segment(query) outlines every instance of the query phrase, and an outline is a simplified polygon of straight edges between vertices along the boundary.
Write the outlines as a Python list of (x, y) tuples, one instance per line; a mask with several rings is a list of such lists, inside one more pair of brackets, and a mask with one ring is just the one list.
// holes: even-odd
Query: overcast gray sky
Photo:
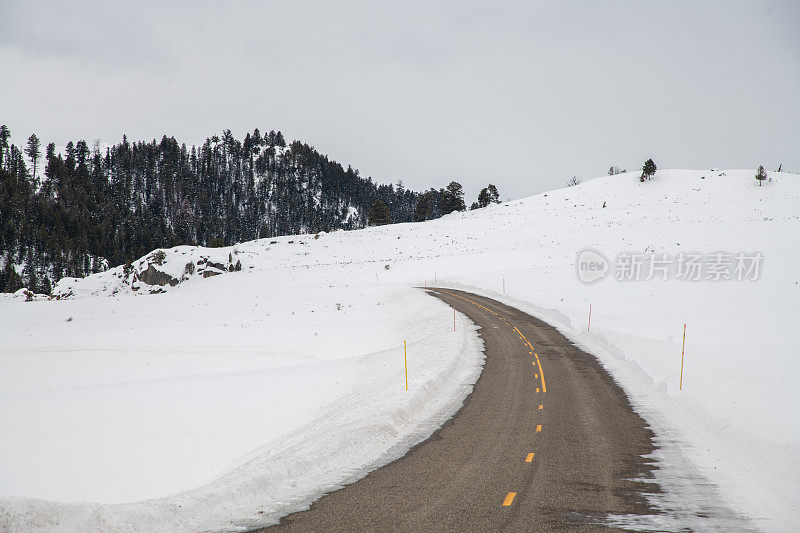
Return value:
[(0, 121), (11, 128), (17, 143), (35, 131), (44, 142), (82, 139), (114, 143), (125, 133), (132, 139), (152, 139), (167, 134), (193, 145), (228, 127), (241, 139), (245, 131), (279, 129), (382, 183), (402, 179), (411, 188), (441, 187), (454, 177), (464, 184), (470, 202), (485, 183), (496, 183), (503, 197), (518, 198), (563, 185), (569, 177), (589, 178), (604, 174), (611, 164), (634, 169), (651, 155), (661, 168), (751, 168), (760, 165), (800, 171), (800, 2), (734, 1), (682, 2), (466, 2), (293, 1), (267, 2), (0, 2)]

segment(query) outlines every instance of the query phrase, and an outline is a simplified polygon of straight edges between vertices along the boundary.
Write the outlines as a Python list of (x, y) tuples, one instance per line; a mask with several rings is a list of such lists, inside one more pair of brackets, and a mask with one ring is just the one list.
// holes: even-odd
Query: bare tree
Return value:
[(608, 175), (614, 175), (621, 174), (627, 172), (626, 169), (622, 169), (619, 167), (612, 165), (608, 171)]

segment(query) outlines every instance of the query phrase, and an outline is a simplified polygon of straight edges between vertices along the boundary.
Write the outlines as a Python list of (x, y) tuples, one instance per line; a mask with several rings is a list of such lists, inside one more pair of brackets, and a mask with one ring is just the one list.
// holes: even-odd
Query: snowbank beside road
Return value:
[[(277, 283), (269, 271), (234, 273), (166, 294), (140, 297), (91, 298), (3, 307), (4, 341), (0, 357), (0, 419), (5, 437), (0, 446), (0, 530), (61, 529), (80, 531), (134, 530), (138, 531), (225, 530), (267, 523), (292, 510), (300, 509), (327, 488), (352, 480), (393, 459), (430, 434), (460, 406), (479, 373), (482, 362), (481, 345), (473, 325), (461, 317), (454, 333), (449, 307), (415, 289), (401, 286), (329, 286), (325, 282)], [(409, 344), (409, 391), (405, 390), (403, 340)]]

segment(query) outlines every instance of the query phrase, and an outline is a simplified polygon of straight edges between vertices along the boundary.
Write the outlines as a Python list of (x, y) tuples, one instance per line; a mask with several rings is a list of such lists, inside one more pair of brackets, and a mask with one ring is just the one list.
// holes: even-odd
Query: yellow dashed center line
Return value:
[[(541, 362), (533, 346), (516, 326), (514, 326), (506, 319), (501, 316), (496, 312), (472, 300), (448, 291), (444, 291), (463, 300), (467, 301), (488, 312), (510, 325), (519, 336), (529, 350), (529, 354), (535, 356), (535, 361), (531, 361), (535, 371), (538, 366), (538, 372), (534, 373), (535, 379), (541, 379), (541, 391), (546, 392), (547, 390)], [(504, 506), (511, 506), (516, 495), (516, 492), (508, 492), (502, 504)], [(535, 453), (530, 451), (525, 458), (525, 463), (532, 463)], [(542, 432), (542, 424), (536, 424), (536, 432)], [(538, 410), (543, 410), (543, 404), (539, 404)], [(540, 388), (536, 387), (536, 392), (540, 393)]]
[(533, 352), (533, 347), (531, 343), (527, 339), (519, 330), (518, 328), (514, 326), (513, 329), (518, 333), (529, 349), (529, 352), (532, 352), (536, 359), (536, 364), (539, 368), (539, 375), (536, 377), (541, 379), (542, 385), (542, 393), (547, 391), (544, 377), (543, 372), (539, 358), (537, 353)]

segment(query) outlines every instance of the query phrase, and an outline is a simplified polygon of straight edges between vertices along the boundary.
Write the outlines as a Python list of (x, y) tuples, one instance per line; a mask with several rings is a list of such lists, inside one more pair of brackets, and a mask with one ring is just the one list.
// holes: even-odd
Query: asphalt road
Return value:
[(657, 485), (631, 479), (651, 476), (652, 464), (642, 457), (653, 450), (652, 433), (632, 408), (623, 391), (591, 355), (580, 350), (548, 324), (496, 301), (461, 291), (429, 289), (429, 293), (450, 304), (480, 326), (486, 350), (486, 364), (472, 394), (454, 417), (430, 437), (396, 461), (374, 471), (358, 481), (319, 499), (307, 510), (289, 515), (268, 530), (305, 531), (551, 531), (556, 530), (599, 531), (614, 529), (607, 520), (608, 515), (655, 514), (642, 494), (659, 490)]

